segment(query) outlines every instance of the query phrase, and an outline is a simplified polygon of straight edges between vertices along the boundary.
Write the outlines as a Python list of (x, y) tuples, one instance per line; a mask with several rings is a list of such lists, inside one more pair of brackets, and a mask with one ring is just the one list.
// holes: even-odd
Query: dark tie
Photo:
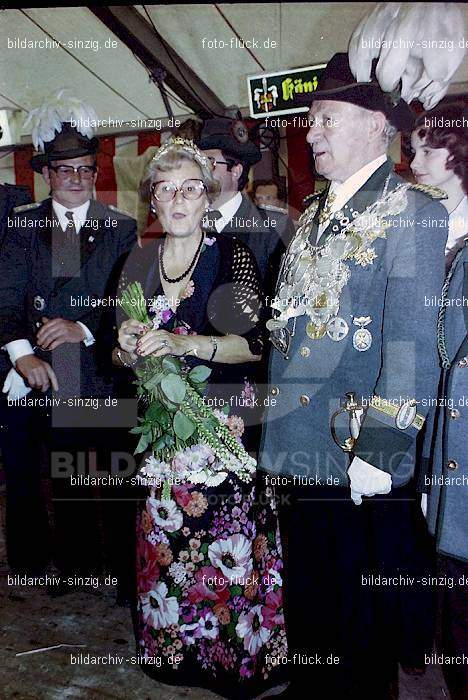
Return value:
[(216, 221), (223, 217), (222, 216), (221, 212), (217, 210), (209, 210), (206, 214), (203, 219), (203, 228), (206, 233), (217, 233), (216, 224), (215, 226)]
[(79, 276), (80, 260), (80, 237), (77, 233), (73, 217), (73, 212), (68, 211), (64, 214), (69, 221), (64, 232), (58, 223), (54, 230), (53, 241), (54, 259), (53, 276), (58, 277), (67, 278)]
[(74, 221), (73, 212), (71, 211), (65, 211), (65, 215), (68, 220), (67, 226), (65, 230), (65, 237), (67, 241), (72, 244), (75, 244), (78, 238), (78, 236)]

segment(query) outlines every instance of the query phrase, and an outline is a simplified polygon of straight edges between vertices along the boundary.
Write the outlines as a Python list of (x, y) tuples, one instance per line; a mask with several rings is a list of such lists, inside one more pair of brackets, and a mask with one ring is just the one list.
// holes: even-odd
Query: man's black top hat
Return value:
[(408, 104), (400, 98), (399, 90), (388, 93), (383, 92), (375, 76), (376, 59), (373, 64), (372, 77), (371, 82), (357, 82), (350, 69), (348, 59), (348, 53), (336, 53), (327, 64), (317, 89), (314, 93), (304, 93), (296, 95), (294, 104), (311, 106), (313, 100), (332, 100), (346, 102), (374, 111), (381, 111), (386, 115), (391, 124), (395, 126), (399, 131), (411, 131), (414, 121), (414, 116)]
[(258, 162), (261, 158), (261, 153), (259, 148), (250, 140), (247, 128), (242, 121), (221, 117), (209, 119), (204, 122), (202, 131), (197, 145), (201, 150), (216, 149), (226, 150), (236, 155), (240, 161), (249, 166)]
[(64, 122), (62, 125), (62, 131), (56, 134), (54, 139), (44, 144), (44, 153), (36, 154), (31, 160), (31, 166), (36, 172), (40, 173), (43, 167), (54, 160), (64, 160), (86, 155), (92, 155), (96, 154), (99, 148), (99, 141), (97, 137), (90, 139), (82, 134), (74, 127), (72, 127), (70, 122)]

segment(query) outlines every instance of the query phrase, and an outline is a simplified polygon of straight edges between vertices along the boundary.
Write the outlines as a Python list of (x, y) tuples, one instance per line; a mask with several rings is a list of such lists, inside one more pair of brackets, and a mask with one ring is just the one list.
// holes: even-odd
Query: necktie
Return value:
[(65, 215), (68, 220), (67, 226), (65, 230), (65, 237), (68, 243), (76, 243), (78, 237), (76, 227), (74, 222), (73, 211), (65, 211)]
[(318, 220), (320, 225), (328, 225), (328, 224), (332, 217), (332, 209), (336, 199), (336, 193), (330, 192), (327, 197), (326, 201), (320, 214)]
[(58, 267), (54, 267), (54, 276), (67, 278), (72, 277), (79, 276), (80, 246), (80, 237), (77, 233), (72, 212), (68, 211), (64, 214), (69, 221), (64, 232), (58, 224), (54, 234), (54, 255), (55, 263)]
[(221, 212), (217, 210), (209, 210), (206, 214), (203, 220), (203, 227), (206, 233), (217, 233), (216, 225), (216, 221), (223, 217), (222, 216)]

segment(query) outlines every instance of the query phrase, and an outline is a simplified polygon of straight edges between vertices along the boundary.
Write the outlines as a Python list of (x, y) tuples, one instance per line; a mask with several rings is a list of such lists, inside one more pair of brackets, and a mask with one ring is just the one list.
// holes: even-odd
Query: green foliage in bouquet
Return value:
[[(177, 357), (168, 355), (160, 358), (150, 356), (146, 359), (141, 369), (136, 370), (137, 395), (140, 399), (144, 399), (145, 413), (138, 418), (139, 424), (129, 432), (140, 436), (135, 455), (150, 450), (161, 460), (168, 461), (179, 452), (193, 445), (200, 443), (208, 445), (219, 460), (227, 464), (231, 462), (233, 457), (241, 463), (236, 471), (239, 477), (250, 481), (253, 460), (232, 435), (227, 427), (204, 402), (202, 397), (212, 370), (204, 365), (197, 365), (191, 369)], [(151, 325), (151, 320), (148, 314), (143, 290), (139, 282), (130, 283), (121, 296), (121, 306), (129, 318)]]

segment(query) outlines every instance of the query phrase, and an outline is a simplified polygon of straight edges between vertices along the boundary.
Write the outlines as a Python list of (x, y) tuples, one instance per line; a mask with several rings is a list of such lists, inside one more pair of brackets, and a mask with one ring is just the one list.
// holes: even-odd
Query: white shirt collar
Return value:
[(465, 195), (455, 209), (451, 213), (449, 216), (449, 229), (445, 252), (446, 254), (456, 246), (458, 247), (460, 240), (464, 239), (468, 234), (468, 196)]
[(79, 233), (82, 226), (87, 218), (87, 214), (90, 204), (90, 199), (86, 202), (78, 207), (70, 208), (65, 207), (54, 199), (52, 199), (52, 204), (53, 210), (58, 219), (60, 225), (63, 231), (65, 231), (69, 222), (68, 218), (65, 215), (66, 212), (71, 211), (73, 212), (73, 216), (76, 232)]
[(336, 195), (336, 199), (332, 207), (332, 211), (337, 211), (360, 189), (371, 176), (387, 159), (387, 155), (384, 154), (371, 161), (361, 168), (342, 183), (331, 181), (330, 191)]
[(215, 223), (216, 229), (219, 234), (224, 229), (234, 216), (238, 210), (242, 203), (242, 196), (240, 192), (237, 192), (235, 196), (216, 209), (222, 214), (221, 218), (217, 219)]
[[(333, 193), (335, 198), (330, 207), (330, 212), (334, 213), (342, 208), (351, 198), (365, 183), (382, 164), (386, 162), (387, 158), (387, 154), (383, 154), (368, 163), (352, 175), (342, 183), (332, 181), (330, 187), (328, 196)], [(329, 224), (329, 220), (319, 225), (318, 230), (317, 241)]]

